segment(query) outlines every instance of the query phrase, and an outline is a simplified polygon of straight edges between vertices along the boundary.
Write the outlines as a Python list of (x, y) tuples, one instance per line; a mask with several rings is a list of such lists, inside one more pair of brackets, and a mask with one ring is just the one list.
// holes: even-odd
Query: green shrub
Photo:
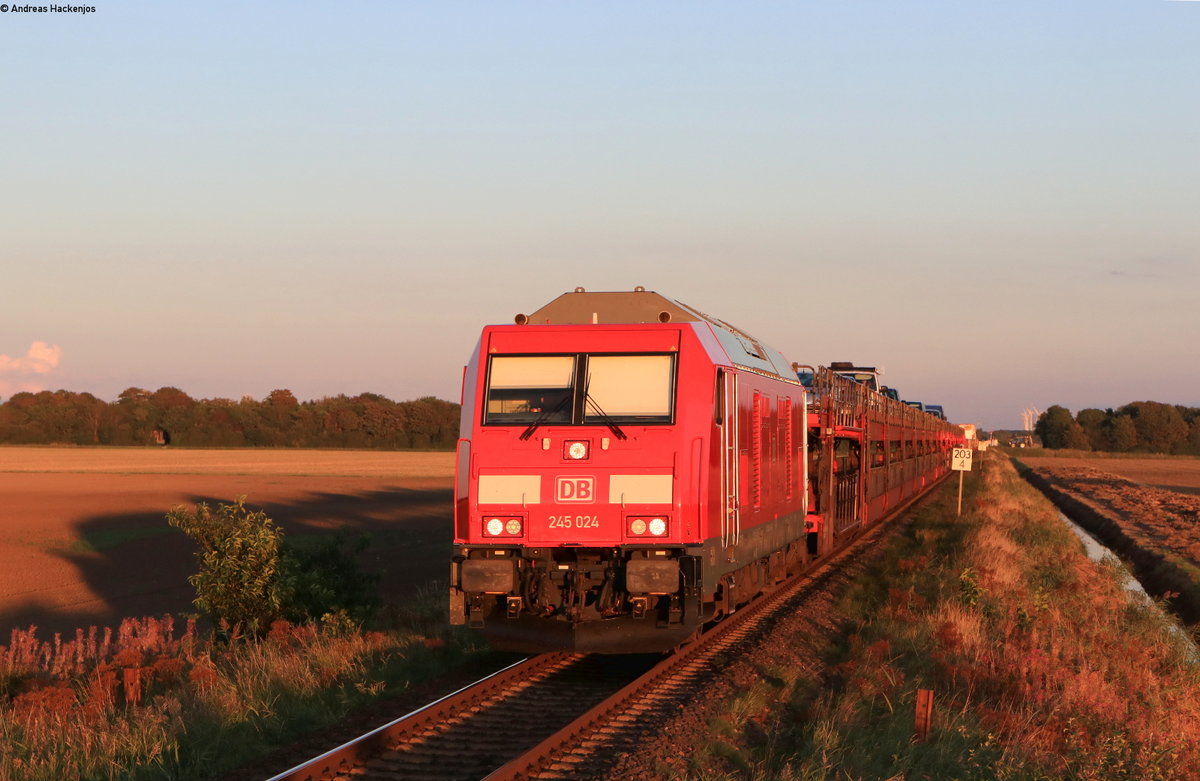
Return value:
[(167, 514), (168, 523), (181, 529), (198, 543), (199, 572), (188, 579), (196, 590), (195, 606), (215, 622), (256, 634), (264, 632), (274, 620), (282, 618), (298, 623), (331, 616), (359, 625), (371, 616), (380, 603), (375, 591), (379, 576), (364, 572), (357, 557), (370, 544), (367, 535), (352, 539), (346, 530), (340, 530), (336, 535), (302, 543), (285, 542), (283, 533), (265, 513), (244, 507), (245, 496), (230, 504), (218, 504), (215, 512), (202, 502), (191, 511), (179, 506)]
[(280, 562), (280, 583), (284, 601), (284, 617), (293, 622), (339, 614), (344, 614), (359, 624), (369, 619), (379, 605), (376, 589), (380, 576), (363, 571), (358, 556), (369, 546), (370, 538), (364, 534), (352, 539), (347, 529), (340, 529), (336, 535), (304, 544), (285, 542)]
[(218, 504), (214, 513), (206, 503), (199, 503), (192, 512), (181, 506), (173, 509), (166, 516), (169, 524), (182, 530), (200, 546), (196, 554), (200, 570), (187, 578), (196, 591), (194, 605), (217, 623), (223, 622), (253, 632), (265, 630), (273, 620), (281, 616), (283, 602), (279, 574), (282, 532), (265, 513), (245, 508), (243, 495), (232, 504)]

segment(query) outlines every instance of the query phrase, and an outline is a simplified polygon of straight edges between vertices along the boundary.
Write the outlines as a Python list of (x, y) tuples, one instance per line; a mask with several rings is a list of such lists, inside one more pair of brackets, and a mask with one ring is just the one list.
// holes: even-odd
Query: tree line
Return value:
[(204, 447), (290, 447), (319, 448), (453, 449), (458, 433), (460, 405), (431, 397), (397, 403), (379, 394), (340, 395), (300, 403), (289, 389), (275, 390), (259, 401), (247, 395), (237, 402), (224, 398), (194, 399), (178, 388), (164, 387), (154, 391), (133, 387), (122, 392), (114, 402), (106, 402), (90, 394), (62, 390), (18, 393), (0, 404), (0, 444), (144, 445), (156, 444)]
[(1115, 452), (1135, 452), (1200, 455), (1200, 408), (1172, 405), (1151, 401), (1132, 402), (1118, 409), (1083, 409), (1073, 416), (1069, 410), (1059, 405), (1053, 405), (1040, 415), (1034, 431), (1041, 439), (1044, 447), (1052, 449), (1070, 449)]

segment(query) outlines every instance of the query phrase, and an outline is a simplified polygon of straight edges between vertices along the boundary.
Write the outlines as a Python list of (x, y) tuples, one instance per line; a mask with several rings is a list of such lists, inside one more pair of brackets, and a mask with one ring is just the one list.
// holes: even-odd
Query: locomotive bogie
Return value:
[[(666, 650), (679, 644), (705, 620), (700, 599), (700, 560), (678, 548), (581, 549), (560, 547), (507, 549), (501, 557), (495, 549), (458, 546), (452, 565), (452, 613), (459, 613), (462, 622), (482, 629), (496, 647), (525, 653), (549, 649), (596, 652), (625, 652), (633, 650)], [(500, 578), (488, 580), (493, 572), (503, 569)], [(504, 561), (509, 566), (498, 569), (496, 561)]]

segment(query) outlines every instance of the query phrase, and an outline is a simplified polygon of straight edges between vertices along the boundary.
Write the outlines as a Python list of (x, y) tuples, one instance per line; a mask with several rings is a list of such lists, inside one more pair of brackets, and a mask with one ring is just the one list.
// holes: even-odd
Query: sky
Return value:
[(1200, 407), (1200, 2), (1188, 0), (913, 0), (466, 2), (148, 2), (88, 0), (89, 13), (0, 10), (0, 400), (22, 390), (68, 389), (112, 400), (125, 388), (175, 386), (197, 398), (261, 396), (282, 387), (305, 399), (371, 391), (400, 401), (430, 395), (457, 401), (462, 370), (484, 324), (505, 323), (571, 289), (657, 291), (736, 325), (803, 364), (846, 360), (879, 366), (903, 398), (943, 404), (952, 421), (1019, 429), (1023, 409), (1111, 407), (1142, 399)]

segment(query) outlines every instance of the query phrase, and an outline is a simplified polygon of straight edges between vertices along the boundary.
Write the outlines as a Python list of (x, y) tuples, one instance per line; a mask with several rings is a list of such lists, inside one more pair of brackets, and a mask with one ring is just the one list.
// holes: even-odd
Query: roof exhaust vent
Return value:
[(514, 318), (515, 324), (520, 325), (525, 325), (528, 321), (528, 316), (524, 314), (517, 314)]
[(659, 322), (664, 323), (668, 323), (671, 321), (672, 317), (671, 313), (665, 310), (658, 313), (658, 318)]

